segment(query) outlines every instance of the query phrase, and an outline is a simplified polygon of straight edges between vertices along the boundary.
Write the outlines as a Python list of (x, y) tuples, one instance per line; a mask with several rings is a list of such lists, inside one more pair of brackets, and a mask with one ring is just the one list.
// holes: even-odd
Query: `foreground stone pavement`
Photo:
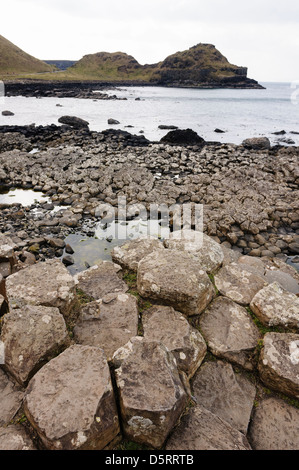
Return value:
[(4, 364), (0, 364), (0, 449), (117, 449), (121, 442), (131, 441), (148, 449), (185, 450), (202, 450), (299, 449), (299, 330), (297, 320), (297, 273), (287, 265), (262, 257), (235, 256), (235, 252), (207, 238), (203, 246), (186, 239), (180, 243), (174, 236), (174, 244), (141, 240), (124, 243), (115, 253), (115, 262), (102, 262), (73, 277), (58, 259), (16, 268), (16, 272), (2, 279), (2, 295), (5, 308), (0, 319), (1, 333), (0, 337), (5, 351)]

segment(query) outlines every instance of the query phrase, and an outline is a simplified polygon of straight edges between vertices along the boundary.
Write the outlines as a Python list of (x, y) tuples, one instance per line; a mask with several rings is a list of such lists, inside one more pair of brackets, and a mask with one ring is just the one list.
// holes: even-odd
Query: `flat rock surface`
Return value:
[(192, 327), (181, 313), (175, 311), (172, 307), (162, 306), (155, 306), (144, 312), (142, 316), (142, 321), (144, 333), (144, 338), (149, 341), (160, 341), (173, 353), (176, 359), (178, 368), (187, 374), (189, 378), (193, 375), (201, 364), (206, 354), (207, 348), (205, 341), (199, 331)]
[(215, 362), (207, 362), (202, 365), (195, 375), (192, 382), (192, 391), (198, 405), (205, 408), (228, 423), (231, 426), (246, 435), (252, 409), (256, 393), (255, 386), (242, 374), (234, 372), (231, 365), (222, 361)]
[(0, 426), (4, 426), (8, 424), (13, 418), (21, 406), (24, 393), (11, 379), (0, 367), (0, 395), (1, 399), (0, 414)]
[(158, 250), (164, 250), (163, 244), (157, 239), (143, 238), (139, 238), (134, 240), (125, 242), (123, 245), (115, 247), (112, 251), (111, 255), (114, 262), (120, 265), (124, 268), (137, 272), (138, 265), (139, 261), (152, 252)]
[(222, 267), (215, 277), (215, 285), (221, 294), (242, 305), (249, 305), (252, 299), (257, 292), (267, 285), (264, 278), (253, 268), (253, 272), (248, 270), (248, 264), (244, 270), (242, 265), (238, 263), (232, 263), (232, 264)]
[(68, 314), (75, 300), (75, 284), (73, 279), (67, 270), (59, 260), (48, 260), (28, 267), (8, 277), (6, 281), (6, 290), (10, 308), (20, 308), (26, 305), (40, 305), (52, 307), (57, 307), (64, 316)]
[(0, 451), (15, 451), (36, 450), (33, 443), (27, 434), (24, 428), (20, 425), (11, 425), (11, 426), (0, 428)]
[(135, 337), (124, 347), (119, 349), (114, 356), (114, 360), (116, 381), (119, 392), (120, 407), (123, 429), (126, 437), (131, 440), (149, 445), (155, 448), (161, 447), (184, 409), (187, 397), (180, 379), (174, 356), (163, 344), (155, 341), (147, 341), (140, 337)]
[(97, 346), (104, 350), (108, 360), (111, 360), (114, 352), (129, 341), (131, 337), (136, 336), (138, 332), (138, 308), (136, 298), (130, 294), (118, 293), (106, 295), (102, 300), (89, 303), (82, 308), (80, 318), (74, 329), (74, 337), (76, 342), (84, 345)]
[(74, 278), (77, 287), (95, 300), (100, 300), (106, 295), (112, 293), (127, 293), (128, 287), (122, 279), (118, 275), (121, 269), (120, 266), (108, 261), (103, 261), (84, 271), (77, 274)]
[(199, 321), (201, 331), (212, 353), (218, 357), (226, 359), (247, 369), (252, 370), (253, 366), (252, 361), (253, 352), (257, 345), (260, 338), (260, 333), (246, 309), (225, 297), (217, 297), (201, 316)]
[(286, 290), (278, 283), (275, 282), (259, 291), (252, 300), (250, 304), (250, 308), (264, 325), (299, 328), (299, 298), (295, 295)]
[(117, 411), (111, 381), (110, 373), (104, 352), (99, 348), (77, 345), (73, 345), (57, 357), (46, 364), (33, 378), (27, 387), (24, 404), (26, 416), (36, 430), (47, 449), (54, 450), (62, 450), (89, 449), (100, 450), (107, 446), (119, 433), (119, 425)]
[(180, 424), (174, 431), (167, 443), (166, 450), (250, 450), (250, 446), (245, 436), (220, 418), (204, 408), (198, 405), (191, 408), (188, 414), (182, 417)]
[(262, 400), (254, 410), (252, 421), (249, 432), (249, 439), (253, 449), (256, 450), (299, 450), (299, 410), (282, 400), (273, 397)]
[(264, 338), (262, 351), (261, 352), (258, 367), (261, 379), (268, 387), (290, 396), (297, 398), (299, 398), (299, 334), (287, 333), (267, 333)]
[(192, 230), (179, 230), (171, 233), (169, 239), (165, 240), (165, 246), (170, 249), (181, 251), (185, 251), (194, 256), (199, 263), (202, 269), (210, 273), (218, 269), (221, 265), (224, 259), (224, 255), (221, 246), (212, 239), (212, 238), (201, 232)]
[(191, 254), (173, 250), (163, 250), (165, 251), (154, 252), (141, 260), (138, 267), (137, 280), (137, 287), (141, 296), (158, 300), (162, 303), (171, 306), (187, 315), (193, 315), (200, 314), (212, 300), (215, 295), (215, 290), (207, 274), (201, 267), (200, 263), (193, 258)]
[(291, 293), (298, 295), (299, 293), (299, 283), (297, 279), (293, 277), (290, 273), (285, 272), (281, 270), (273, 270), (267, 269), (265, 273), (265, 277), (266, 281), (270, 284), (276, 282), (280, 284), (285, 290)]
[(4, 316), (1, 338), (5, 348), (5, 367), (16, 379), (21, 385), (25, 385), (35, 371), (42, 366), (44, 361), (47, 361), (54, 357), (61, 348), (67, 345), (68, 338), (69, 338), (64, 319), (57, 308), (38, 306), (27, 306), (20, 309), (16, 309)]

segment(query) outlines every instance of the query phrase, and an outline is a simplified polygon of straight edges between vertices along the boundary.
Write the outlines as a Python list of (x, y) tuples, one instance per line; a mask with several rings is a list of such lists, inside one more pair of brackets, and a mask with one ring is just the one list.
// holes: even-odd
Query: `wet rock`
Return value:
[(122, 270), (119, 265), (106, 261), (99, 261), (98, 264), (74, 276), (74, 279), (77, 287), (95, 300), (100, 300), (108, 294), (115, 293), (127, 293), (128, 287), (117, 274)]
[(136, 298), (130, 294), (118, 293), (106, 295), (103, 299), (88, 304), (82, 308), (80, 318), (75, 327), (74, 332), (74, 338), (76, 342), (84, 345), (97, 346), (104, 350), (109, 362), (116, 350), (123, 346), (129, 341), (131, 337), (136, 336), (138, 332), (138, 308)]
[(160, 306), (155, 306), (144, 312), (142, 316), (142, 321), (144, 333), (144, 338), (149, 341), (157, 341), (163, 343), (174, 356), (179, 370), (185, 372), (188, 378), (192, 377), (201, 364), (206, 354), (207, 349), (205, 341), (199, 332), (189, 324), (185, 317), (180, 313), (175, 311), (172, 307)]
[(108, 120), (108, 124), (111, 125), (116, 125), (121, 123), (117, 120), (110, 118)]
[(250, 308), (264, 325), (271, 326), (293, 327), (299, 329), (299, 299), (296, 295), (289, 292), (282, 288), (280, 284), (275, 282), (259, 291), (252, 300), (250, 304)]
[(265, 399), (258, 403), (258, 406), (255, 408), (250, 428), (249, 437), (253, 450), (263, 450), (270, 451), (281, 450), (285, 451), (290, 450), (299, 450), (299, 410), (288, 404), (284, 401), (273, 397)]
[(187, 145), (195, 145), (202, 144), (206, 141), (202, 138), (194, 131), (190, 129), (188, 129), (182, 130), (178, 129), (169, 132), (159, 141), (163, 143), (173, 144), (180, 145), (178, 144)]
[(58, 308), (64, 316), (68, 316), (75, 301), (75, 283), (72, 277), (67, 270), (59, 260), (47, 260), (47, 261), (30, 266), (8, 277), (6, 281), (6, 289), (8, 301), (11, 309), (16, 308), (21, 308), (26, 305), (33, 305), (38, 306), (40, 305)]
[(104, 352), (99, 348), (86, 346), (74, 345), (44, 366), (33, 378), (30, 382), (25, 395), (24, 407), (26, 415), (47, 449), (54, 450), (102, 450), (119, 435), (119, 425), (117, 411), (111, 381), (110, 373)]
[(61, 349), (67, 345), (68, 339), (68, 335), (64, 319), (57, 308), (45, 307), (28, 306), (20, 309), (16, 309), (4, 316), (1, 337), (5, 350), (5, 368), (20, 384), (24, 386), (35, 372), (47, 361), (54, 357)]
[(75, 262), (74, 258), (70, 255), (67, 255), (62, 258), (62, 263), (66, 266), (70, 266), (74, 264), (75, 264)]
[(185, 251), (193, 256), (198, 262), (203, 270), (207, 271), (209, 273), (216, 271), (221, 265), (224, 259), (223, 248), (210, 237), (203, 233), (192, 230), (183, 230), (171, 233), (169, 239), (165, 240), (165, 246), (170, 249), (181, 251)]
[(111, 252), (112, 260), (124, 268), (137, 272), (138, 265), (139, 261), (149, 254), (155, 251), (160, 250), (164, 250), (163, 245), (160, 241), (156, 239), (143, 238), (139, 238), (134, 240), (126, 242), (123, 245), (115, 247)]
[(245, 270), (240, 264), (233, 263), (222, 268), (215, 276), (215, 284), (220, 293), (234, 301), (242, 305), (249, 305), (252, 299), (258, 291), (267, 285), (264, 278), (255, 272), (250, 272), (247, 266)]
[(193, 395), (198, 405), (208, 410), (226, 422), (231, 426), (246, 435), (248, 427), (256, 393), (254, 385), (242, 374), (235, 374), (231, 365), (221, 361), (215, 362), (207, 362), (201, 366), (193, 378), (192, 385)]
[(157, 127), (161, 130), (174, 130), (178, 129), (178, 127), (173, 125), (160, 125)]
[(13, 418), (21, 407), (24, 393), (11, 379), (1, 368), (0, 371), (0, 395), (1, 399), (0, 416), (0, 427), (8, 424)]
[(190, 409), (188, 414), (183, 417), (180, 423), (168, 441), (166, 447), (166, 451), (179, 450), (250, 450), (250, 446), (245, 436), (226, 422), (203, 407), (197, 405)]
[(258, 138), (250, 138), (243, 141), (242, 144), (245, 148), (255, 150), (269, 150), (271, 147), (270, 141), (268, 138), (264, 137), (260, 137)]
[(74, 251), (72, 247), (68, 244), (66, 244), (65, 249), (65, 251), (66, 253), (71, 255), (74, 254)]
[(80, 118), (73, 116), (63, 116), (58, 119), (59, 124), (60, 123), (65, 124), (75, 129), (84, 129), (88, 128), (89, 124), (88, 122)]
[(235, 303), (230, 299), (223, 297), (217, 297), (201, 316), (199, 321), (201, 331), (208, 345), (208, 347), (214, 355), (240, 365), (246, 369), (253, 370), (253, 354), (260, 338), (259, 330), (255, 325), (246, 309)]
[(264, 338), (262, 351), (260, 356), (258, 368), (261, 379), (268, 387), (292, 397), (299, 398), (299, 335), (291, 333), (267, 333)]
[(189, 316), (199, 314), (204, 310), (211, 301), (215, 295), (214, 288), (206, 272), (202, 270), (200, 263), (187, 253), (171, 250), (164, 250), (151, 253), (140, 261), (138, 266), (137, 281), (137, 287), (141, 296), (158, 300), (167, 305), (172, 306), (176, 309)]
[(36, 449), (32, 441), (27, 434), (24, 428), (20, 425), (11, 425), (7, 427), (0, 428), (0, 451), (31, 451)]
[(115, 373), (119, 395), (122, 424), (125, 436), (131, 440), (157, 448), (161, 447), (184, 409), (187, 397), (179, 376), (174, 356), (163, 344), (155, 341), (150, 342), (140, 337), (135, 337), (127, 345), (117, 351), (114, 356), (113, 361), (116, 368)]
[(2, 110), (2, 115), (5, 116), (14, 116), (14, 113), (10, 111), (6, 110), (4, 110), (3, 112)]

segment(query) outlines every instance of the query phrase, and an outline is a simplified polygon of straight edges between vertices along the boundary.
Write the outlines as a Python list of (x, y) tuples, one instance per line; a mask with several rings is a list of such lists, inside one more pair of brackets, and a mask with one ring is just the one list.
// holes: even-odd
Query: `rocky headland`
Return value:
[[(239, 146), (205, 141), (191, 131), (171, 131), (162, 142), (150, 142), (143, 136), (135, 136), (122, 131), (91, 132), (85, 124), (80, 129), (65, 125), (41, 127), (2, 127), (0, 135), (0, 184), (3, 190), (14, 187), (43, 191), (51, 200), (28, 208), (18, 204), (1, 205), (0, 240), (0, 302), (2, 354), (5, 360), (0, 369), (0, 449), (127, 449), (132, 444), (148, 449), (184, 450), (299, 449), (299, 397), (299, 273), (285, 260), (299, 251), (298, 147), (271, 147), (267, 138), (249, 139)], [(74, 230), (91, 234), (99, 218), (98, 207), (105, 202), (117, 210), (119, 196), (125, 196), (132, 215), (142, 203), (148, 210), (151, 204), (203, 205), (203, 239), (190, 227), (185, 227), (182, 239), (173, 231), (168, 240), (144, 239), (128, 241), (113, 249), (110, 261), (99, 261), (92, 267), (73, 276), (61, 261), (65, 248), (65, 237)], [(61, 210), (52, 212), (58, 204)], [(171, 224), (176, 222), (174, 213)]]

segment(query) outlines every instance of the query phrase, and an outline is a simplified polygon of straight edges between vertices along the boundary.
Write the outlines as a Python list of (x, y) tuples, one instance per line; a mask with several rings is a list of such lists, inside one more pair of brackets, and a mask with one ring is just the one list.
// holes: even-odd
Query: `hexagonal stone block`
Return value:
[(299, 410), (282, 400), (272, 397), (262, 400), (254, 410), (249, 432), (249, 437), (253, 450), (299, 450)]
[(89, 303), (82, 308), (80, 318), (74, 329), (74, 338), (76, 342), (85, 345), (96, 346), (101, 348), (105, 351), (108, 361), (110, 361), (115, 351), (128, 342), (130, 338), (137, 335), (138, 331), (138, 307), (136, 298), (130, 294), (118, 293), (114, 294), (109, 294), (99, 301)]
[(292, 327), (299, 328), (299, 298), (295, 295), (282, 288), (282, 286), (276, 282), (275, 282), (259, 291), (252, 300), (250, 304), (251, 309), (264, 325), (273, 326)]
[(0, 451), (23, 451), (36, 450), (35, 446), (23, 427), (20, 425), (11, 425), (7, 427), (0, 428)]
[(204, 310), (211, 301), (215, 295), (215, 290), (206, 272), (201, 269), (200, 263), (187, 253), (171, 250), (154, 252), (142, 259), (139, 263), (137, 277), (137, 287), (141, 296), (158, 300), (162, 303), (173, 307), (189, 316), (199, 314)]
[(237, 364), (249, 370), (253, 370), (253, 362), (252, 362), (254, 351), (260, 338), (260, 333), (246, 309), (225, 297), (217, 297), (201, 316), (199, 321), (201, 331), (212, 353), (216, 356)]
[(205, 408), (228, 423), (231, 426), (246, 435), (248, 427), (256, 393), (255, 386), (246, 378), (244, 374), (235, 374), (231, 365), (222, 361), (208, 362), (204, 363), (194, 376), (192, 383), (193, 396), (194, 396), (198, 405)]
[(124, 347), (119, 349), (115, 354), (113, 360), (116, 368), (115, 373), (116, 381), (119, 392), (120, 409), (123, 429), (126, 437), (131, 440), (157, 448), (161, 447), (184, 409), (187, 397), (180, 379), (174, 356), (162, 343), (147, 341), (140, 337), (135, 337)]
[(4, 316), (1, 338), (4, 344), (5, 352), (5, 367), (16, 379), (21, 385), (25, 385), (35, 372), (47, 361), (56, 356), (61, 349), (67, 345), (69, 338), (64, 319), (57, 308), (38, 306), (27, 306), (20, 309), (16, 309)]
[(13, 418), (20, 408), (21, 406), (24, 393), (11, 379), (0, 367), (0, 397), (1, 401), (0, 412), (0, 426), (4, 426), (8, 424)]
[(48, 260), (28, 267), (8, 277), (6, 281), (6, 291), (10, 309), (16, 308), (20, 308), (26, 305), (40, 305), (58, 308), (64, 316), (68, 315), (75, 301), (75, 284), (73, 279), (67, 270), (59, 260)]
[(98, 264), (84, 271), (77, 274), (74, 278), (76, 285), (76, 287), (95, 300), (100, 300), (106, 295), (112, 293), (127, 293), (128, 287), (118, 274), (121, 270), (121, 266), (108, 261), (99, 261)]
[(299, 335), (291, 333), (267, 333), (264, 338), (262, 351), (261, 352), (258, 367), (261, 379), (268, 387), (293, 397), (299, 398)]
[(245, 436), (220, 418), (204, 408), (197, 405), (191, 408), (188, 414), (182, 417), (179, 425), (174, 431), (167, 443), (166, 450), (196, 450), (250, 450), (250, 446)]
[(249, 305), (252, 299), (256, 294), (260, 290), (267, 285), (263, 277), (255, 272), (250, 272), (247, 265), (246, 270), (241, 264), (233, 263), (220, 269), (220, 270), (215, 277), (215, 285), (221, 294), (242, 305)]
[(87, 346), (73, 345), (57, 357), (46, 364), (31, 380), (26, 391), (24, 403), (24, 408), (26, 415), (47, 449), (54, 450), (98, 450), (103, 449), (116, 438), (119, 432), (119, 426), (118, 417), (109, 369), (104, 351), (99, 348)]
[(210, 237), (203, 233), (198, 231), (190, 230), (176, 231), (170, 234), (170, 237), (164, 243), (166, 247), (172, 250), (185, 251), (190, 254), (193, 255), (200, 265), (203, 270), (209, 273), (216, 271), (221, 266), (224, 259), (224, 254), (221, 246)]
[(137, 272), (138, 265), (139, 261), (149, 254), (155, 251), (164, 250), (163, 244), (159, 240), (150, 238), (139, 238), (134, 240), (125, 242), (123, 245), (115, 247), (111, 252), (112, 260), (124, 268)]
[(144, 338), (149, 341), (155, 341), (162, 342), (173, 354), (177, 362), (178, 369), (186, 373), (187, 377), (191, 378), (202, 363), (207, 351), (207, 346), (202, 336), (199, 331), (192, 327), (181, 313), (175, 311), (172, 307), (162, 306), (156, 306), (144, 312), (142, 316), (142, 321), (144, 333)]

